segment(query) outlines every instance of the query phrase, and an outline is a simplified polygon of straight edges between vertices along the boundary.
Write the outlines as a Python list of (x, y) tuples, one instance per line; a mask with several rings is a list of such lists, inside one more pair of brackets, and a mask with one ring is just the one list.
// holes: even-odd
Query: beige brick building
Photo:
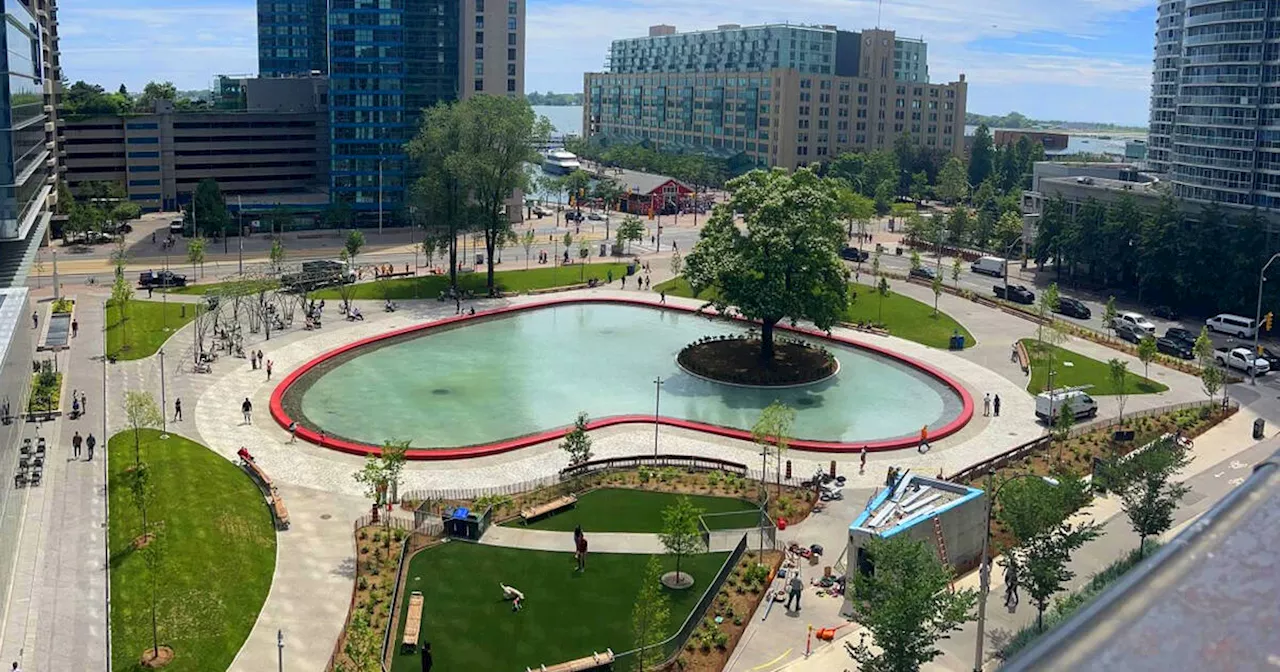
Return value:
[(841, 31), (831, 26), (784, 26), (722, 26), (716, 30), (681, 34), (664, 25), (650, 30), (650, 37), (615, 41), (611, 48), (609, 72), (584, 75), (584, 132), (588, 138), (607, 143), (645, 143), (664, 151), (707, 154), (742, 161), (748, 165), (798, 167), (846, 152), (891, 148), (899, 135), (908, 134), (919, 145), (962, 154), (967, 87), (963, 73), (956, 81), (944, 84), (929, 83), (924, 42), (899, 38), (890, 30)]

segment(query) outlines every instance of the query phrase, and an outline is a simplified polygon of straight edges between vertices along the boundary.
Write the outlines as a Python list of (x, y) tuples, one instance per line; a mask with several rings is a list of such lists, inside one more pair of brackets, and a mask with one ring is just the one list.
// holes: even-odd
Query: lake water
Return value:
[(582, 135), (582, 106), (533, 106), (534, 113), (548, 118), (555, 128), (556, 135), (567, 134)]

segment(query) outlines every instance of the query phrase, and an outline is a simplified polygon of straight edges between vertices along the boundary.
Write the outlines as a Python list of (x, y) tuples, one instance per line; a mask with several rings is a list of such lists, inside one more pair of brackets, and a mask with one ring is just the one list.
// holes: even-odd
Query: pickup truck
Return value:
[(176, 274), (170, 271), (156, 271), (151, 270), (140, 273), (138, 284), (140, 288), (145, 288), (182, 287), (186, 285), (187, 279), (185, 275), (180, 274)]
[(1241, 347), (1231, 349), (1223, 348), (1215, 350), (1214, 357), (1216, 362), (1225, 367), (1234, 369), (1248, 373), (1252, 371), (1257, 375), (1262, 375), (1269, 372), (1269, 362), (1265, 359), (1256, 356), (1250, 349)]

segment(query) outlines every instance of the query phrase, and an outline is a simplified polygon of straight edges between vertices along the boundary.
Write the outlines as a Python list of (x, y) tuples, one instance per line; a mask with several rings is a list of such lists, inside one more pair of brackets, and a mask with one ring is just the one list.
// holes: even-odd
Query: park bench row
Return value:
[(278, 490), (267, 474), (256, 462), (245, 448), (241, 448), (238, 454), (241, 459), (241, 464), (250, 474), (263, 491), (268, 506), (272, 512), (277, 527), (283, 530), (288, 529), (290, 524), (288, 511)]

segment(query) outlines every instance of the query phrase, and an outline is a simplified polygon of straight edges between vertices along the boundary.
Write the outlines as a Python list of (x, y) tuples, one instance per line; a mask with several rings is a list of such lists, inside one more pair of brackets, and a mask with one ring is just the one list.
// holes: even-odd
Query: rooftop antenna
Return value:
[(877, 0), (877, 17), (876, 28), (879, 29), (881, 24), (881, 17), (883, 0)]

